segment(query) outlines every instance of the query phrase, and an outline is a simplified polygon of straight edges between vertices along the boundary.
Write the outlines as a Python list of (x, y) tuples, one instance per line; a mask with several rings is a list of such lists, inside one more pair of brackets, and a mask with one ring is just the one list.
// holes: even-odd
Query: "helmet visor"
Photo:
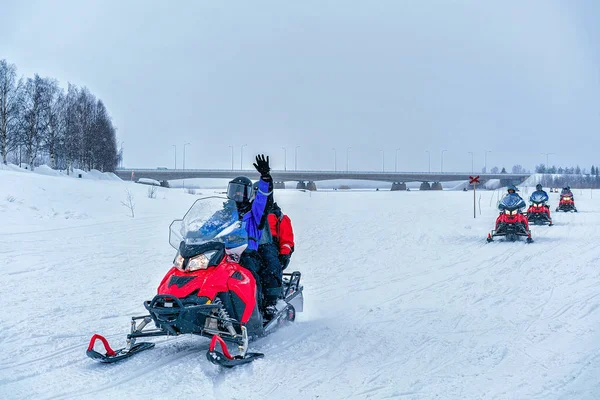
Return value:
[(245, 201), (249, 201), (252, 189), (250, 186), (237, 183), (229, 183), (227, 194), (228, 198), (238, 203), (241, 203)]

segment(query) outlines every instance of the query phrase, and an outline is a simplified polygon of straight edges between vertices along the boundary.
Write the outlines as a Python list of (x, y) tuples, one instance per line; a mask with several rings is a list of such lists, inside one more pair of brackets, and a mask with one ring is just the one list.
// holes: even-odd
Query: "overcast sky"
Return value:
[(177, 147), (177, 166), (182, 167), (183, 144), (188, 142), (185, 168), (231, 168), (231, 148), (234, 144), (236, 169), (240, 162), (240, 145), (248, 144), (244, 150), (245, 168), (251, 168), (250, 156), (261, 151), (271, 156), (274, 168), (283, 168), (284, 151), (287, 147), (287, 169), (293, 169), (295, 147), (298, 153), (298, 169), (334, 169), (334, 146), (337, 150), (337, 169), (345, 169), (348, 146), (350, 169), (382, 170), (381, 149), (385, 149), (385, 169), (392, 171), (398, 147), (398, 171), (428, 170), (427, 150), (431, 151), (431, 171), (439, 171), (441, 150), (445, 150), (444, 171), (470, 171), (472, 150), (476, 169), (484, 166), (484, 150), (489, 150), (488, 165), (510, 168), (515, 162), (531, 169), (550, 153), (550, 164), (591, 166), (600, 163), (600, 3), (596, 0), (506, 0), (272, 1), (183, 1), (71, 0), (23, 1), (1, 0), (0, 57), (16, 64), (20, 75), (31, 76), (35, 73), (86, 87), (105, 102), (118, 130), (118, 140), (124, 142), (124, 165), (131, 167), (174, 167), (174, 143)]

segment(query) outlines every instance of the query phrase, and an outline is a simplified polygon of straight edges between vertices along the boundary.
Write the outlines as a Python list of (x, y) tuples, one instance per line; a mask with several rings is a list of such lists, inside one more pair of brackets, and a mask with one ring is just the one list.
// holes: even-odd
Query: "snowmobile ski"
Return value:
[[(247, 364), (257, 359), (265, 357), (263, 353), (247, 353), (244, 355), (232, 356), (229, 352), (224, 340), (216, 334), (212, 337), (208, 352), (206, 353), (207, 359), (212, 363), (227, 368), (232, 368), (236, 366)], [(216, 351), (215, 348), (217, 343), (219, 343), (223, 352)]]
[[(99, 361), (103, 363), (113, 363), (130, 357), (140, 352), (153, 348), (156, 344), (148, 342), (143, 342), (135, 344), (129, 349), (124, 348), (116, 350), (116, 351), (112, 349), (105, 338), (101, 335), (95, 334), (90, 341), (89, 347), (86, 352), (86, 355), (91, 358)], [(106, 354), (101, 354), (93, 349), (96, 340), (100, 340), (103, 344), (106, 350)]]

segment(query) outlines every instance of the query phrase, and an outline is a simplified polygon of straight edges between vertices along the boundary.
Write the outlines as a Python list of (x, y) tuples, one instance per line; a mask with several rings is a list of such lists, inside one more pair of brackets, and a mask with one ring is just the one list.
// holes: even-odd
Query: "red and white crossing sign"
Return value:
[(473, 201), (474, 218), (476, 218), (476, 185), (481, 182), (479, 180), (480, 176), (474, 176), (476, 177), (470, 176), (468, 177), (470, 178), (469, 182), (470, 186), (472, 183), (473, 187), (473, 191), (474, 197), (473, 195), (474, 203)]

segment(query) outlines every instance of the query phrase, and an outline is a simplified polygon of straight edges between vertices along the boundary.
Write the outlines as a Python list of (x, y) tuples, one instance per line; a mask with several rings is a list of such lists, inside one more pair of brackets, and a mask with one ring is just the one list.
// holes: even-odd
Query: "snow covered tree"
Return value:
[(512, 173), (517, 174), (525, 173), (524, 172), (524, 168), (520, 165), (514, 165), (512, 168)]
[(49, 80), (47, 88), (48, 92), (48, 102), (45, 116), (47, 120), (47, 129), (43, 136), (43, 149), (49, 154), (50, 164), (50, 168), (56, 168), (58, 154), (62, 153), (62, 149), (64, 142), (64, 114), (65, 96), (64, 91), (60, 88), (55, 80)]
[(28, 78), (24, 86), (23, 99), (20, 118), (20, 130), (19, 141), (25, 147), (28, 164), (33, 168), (35, 160), (41, 147), (48, 128), (48, 120), (47, 116), (50, 105), (50, 93), (48, 88), (49, 80), (40, 77), (36, 74), (33, 78)]
[(539, 164), (541, 165), (536, 165), (535, 170), (536, 173), (542, 173), (540, 174), (546, 173), (546, 166), (543, 164)]
[(579, 166), (577, 165), (574, 171), (575, 174), (580, 175), (582, 172)]
[(21, 101), (20, 97), (22, 81), (16, 79), (16, 65), (10, 64), (3, 58), (0, 62), (0, 152), (2, 159), (2, 163), (7, 164), (7, 154), (16, 147), (17, 143), (16, 137), (19, 129), (18, 122)]
[(500, 173), (502, 174), (506, 174), (507, 172), (505, 168), (503, 167)]
[(590, 175), (596, 175), (596, 170), (594, 165), (592, 165)]
[(491, 172), (493, 174), (498, 174), (499, 172), (499, 168), (495, 166), (491, 169), (490, 173)]

